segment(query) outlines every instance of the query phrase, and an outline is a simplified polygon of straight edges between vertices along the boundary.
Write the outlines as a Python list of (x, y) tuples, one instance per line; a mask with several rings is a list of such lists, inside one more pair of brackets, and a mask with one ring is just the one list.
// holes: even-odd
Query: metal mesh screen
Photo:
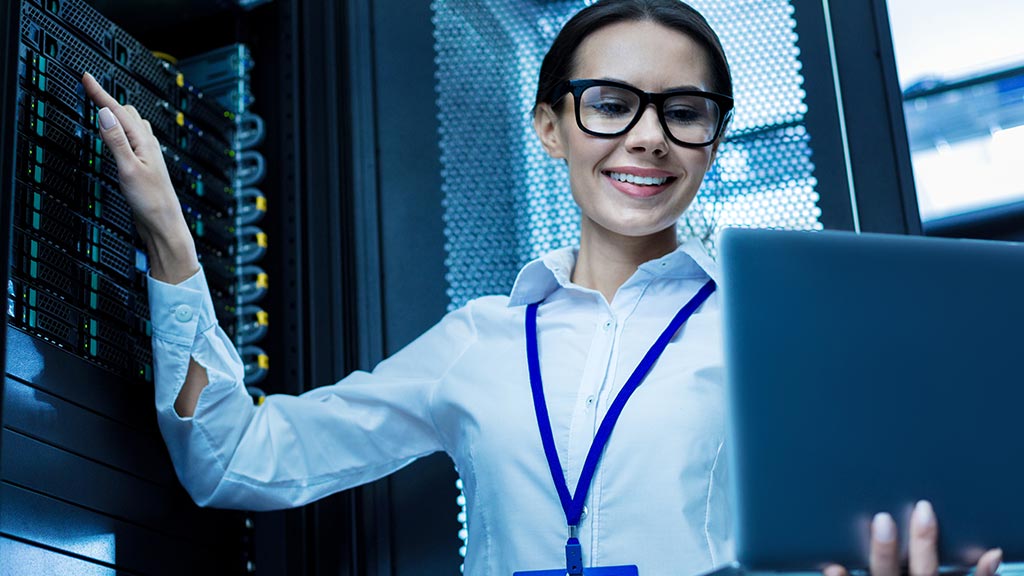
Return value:
[[(548, 159), (533, 131), (531, 112), (541, 60), (564, 21), (589, 2), (582, 0), (434, 0), (433, 4), (448, 281), (452, 310), (479, 295), (508, 292), (519, 268), (542, 253), (578, 242), (579, 214), (569, 192), (567, 171), (563, 163)], [(809, 137), (803, 122), (806, 109), (792, 7), (787, 0), (692, 0), (721, 37), (732, 67), (737, 110), (725, 143), (696, 200), (679, 224), (679, 235), (700, 237), (714, 254), (713, 232), (724, 226), (778, 227), (796, 229), (821, 229)]]

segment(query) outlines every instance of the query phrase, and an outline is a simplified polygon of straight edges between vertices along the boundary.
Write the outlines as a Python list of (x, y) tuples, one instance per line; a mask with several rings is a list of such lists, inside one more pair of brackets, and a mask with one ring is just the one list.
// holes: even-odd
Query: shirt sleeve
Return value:
[[(268, 510), (298, 506), (329, 494), (380, 478), (424, 455), (444, 449), (443, 441), (433, 420), (431, 407), (435, 390), (477, 337), (467, 308), (448, 314), (440, 323), (370, 372), (356, 371), (335, 384), (314, 389), (300, 396), (270, 395), (261, 406), (255, 406), (243, 383), (243, 364), (230, 339), (218, 325), (203, 270), (180, 284), (172, 285), (149, 278), (148, 287), (153, 329), (154, 366), (158, 422), (179, 478), (197, 504), (239, 509)], [(209, 383), (202, 391), (192, 418), (179, 417), (173, 405), (184, 383), (190, 357), (206, 369)]]

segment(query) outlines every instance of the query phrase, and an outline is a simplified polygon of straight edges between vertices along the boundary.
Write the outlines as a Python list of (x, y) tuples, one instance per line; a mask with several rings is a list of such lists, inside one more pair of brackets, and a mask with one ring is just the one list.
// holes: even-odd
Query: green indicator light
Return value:
[(41, 183), (43, 177), (42, 172), (42, 166), (35, 166), (33, 174), (34, 179), (37, 183)]
[(34, 229), (39, 229), (40, 227), (40, 217), (39, 213), (33, 213), (33, 221), (32, 221)]
[(37, 262), (33, 261), (30, 264), (30, 274), (32, 278), (36, 278), (38, 277), (37, 270)]

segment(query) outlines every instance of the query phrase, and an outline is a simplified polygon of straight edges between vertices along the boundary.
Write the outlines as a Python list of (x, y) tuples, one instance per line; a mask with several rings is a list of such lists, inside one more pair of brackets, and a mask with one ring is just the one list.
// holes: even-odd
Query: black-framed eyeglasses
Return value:
[(550, 94), (548, 101), (553, 106), (569, 92), (574, 96), (576, 121), (580, 129), (585, 133), (601, 137), (617, 137), (631, 130), (638, 122), (649, 104), (654, 104), (663, 128), (671, 141), (679, 145), (693, 147), (709, 146), (720, 136), (733, 112), (733, 99), (727, 95), (697, 90), (679, 90), (660, 93), (646, 92), (628, 84), (609, 80), (578, 79), (565, 82)]

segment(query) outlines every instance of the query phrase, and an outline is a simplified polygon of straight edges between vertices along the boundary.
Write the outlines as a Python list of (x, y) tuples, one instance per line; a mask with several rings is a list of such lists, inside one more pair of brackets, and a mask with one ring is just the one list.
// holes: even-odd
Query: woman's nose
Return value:
[(639, 120), (627, 134), (625, 144), (630, 151), (640, 153), (649, 153), (657, 157), (665, 156), (668, 150), (668, 142), (662, 126), (659, 120), (657, 110), (653, 104), (649, 104), (645, 109)]

